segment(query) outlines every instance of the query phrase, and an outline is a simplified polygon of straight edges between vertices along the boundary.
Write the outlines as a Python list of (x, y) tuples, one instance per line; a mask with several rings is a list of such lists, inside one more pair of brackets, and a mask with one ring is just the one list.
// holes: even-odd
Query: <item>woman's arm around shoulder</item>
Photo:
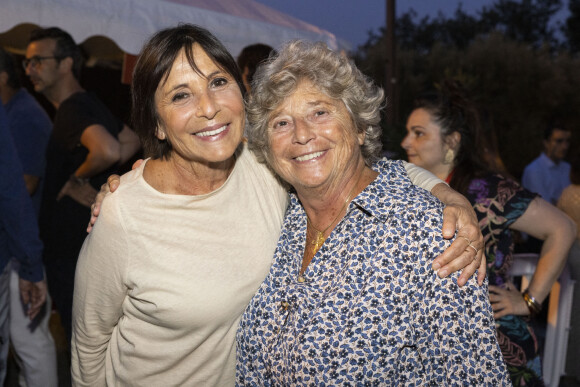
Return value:
[[(456, 282), (461, 286), (478, 270), (478, 283), (482, 285), (486, 271), (486, 263), (483, 251), (483, 237), (479, 227), (477, 218), (470, 202), (462, 195), (452, 189), (445, 183), (430, 172), (411, 163), (403, 162), (404, 167), (412, 183), (430, 192), (445, 205), (442, 232), (444, 238), (451, 239), (456, 235), (462, 238), (456, 238), (452, 245), (448, 248), (433, 261), (433, 269), (438, 270), (438, 275), (443, 278), (452, 273), (464, 269)], [(475, 246), (470, 249), (469, 245)]]
[[(90, 205), (91, 211), (91, 217), (87, 229), (87, 233), (90, 233), (99, 215), (100, 211), (101, 205), (106, 195), (109, 193), (115, 192), (119, 186), (121, 177), (118, 175), (114, 174), (109, 176), (106, 183), (102, 185), (100, 190), (96, 196), (94, 202)], [(132, 166), (132, 170), (134, 170), (140, 166), (144, 161), (143, 159), (138, 159)]]

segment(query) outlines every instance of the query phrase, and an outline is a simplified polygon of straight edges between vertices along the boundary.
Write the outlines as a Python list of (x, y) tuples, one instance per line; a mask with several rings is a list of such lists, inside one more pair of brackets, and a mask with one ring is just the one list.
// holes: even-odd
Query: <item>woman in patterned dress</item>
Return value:
[[(457, 82), (445, 81), (438, 92), (424, 94), (415, 100), (414, 108), (407, 121), (407, 135), (401, 144), (407, 153), (409, 161), (431, 171), (467, 197), (474, 206), (484, 238), (490, 288), (490, 297), (496, 321), (498, 340), (512, 380), (514, 385), (543, 385), (537, 339), (529, 323), (530, 314), (537, 313), (542, 302), (546, 297), (565, 264), (567, 253), (574, 239), (575, 227), (568, 217), (535, 194), (524, 189), (516, 182), (498, 173), (487, 160), (489, 141), (483, 137), (477, 111)], [(508, 279), (508, 272), (512, 264), (513, 240), (511, 230), (518, 230), (544, 240), (543, 246), (536, 270), (527, 290), (522, 294)]]
[[(442, 206), (431, 194), (412, 185), (400, 161), (380, 159), (380, 110), (383, 100), (383, 91), (371, 83), (348, 59), (320, 43), (292, 42), (282, 49), (277, 57), (257, 71), (248, 108), (250, 146), (259, 159), (267, 163), (293, 190), (270, 271), (243, 315), (237, 337), (238, 342), (237, 383), (241, 385), (275, 386), (304, 385), (320, 386), (375, 385), (509, 385), (509, 380), (495, 335), (491, 308), (485, 286), (479, 286), (473, 277), (462, 287), (458, 287), (454, 277), (441, 279), (429, 263), (449, 242), (442, 239), (437, 231), (441, 224)], [(472, 253), (483, 246), (464, 238), (465, 248)]]

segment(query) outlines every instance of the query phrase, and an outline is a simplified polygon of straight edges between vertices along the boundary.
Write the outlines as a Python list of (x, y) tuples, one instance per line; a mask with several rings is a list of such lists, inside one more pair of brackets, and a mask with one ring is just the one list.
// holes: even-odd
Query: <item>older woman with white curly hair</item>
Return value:
[(463, 287), (456, 286), (457, 274), (441, 279), (431, 267), (431, 261), (450, 243), (440, 236), (443, 206), (434, 196), (412, 184), (402, 162), (380, 159), (380, 113), (384, 92), (374, 85), (346, 58), (323, 45), (297, 41), (289, 44), (257, 73), (248, 109), (250, 149), (293, 188), (270, 272), (243, 315), (238, 332), (237, 384), (244, 385), (351, 385), (366, 383), (374, 385), (510, 385), (509, 380), (497, 341), (486, 286), (478, 286), (474, 277)]

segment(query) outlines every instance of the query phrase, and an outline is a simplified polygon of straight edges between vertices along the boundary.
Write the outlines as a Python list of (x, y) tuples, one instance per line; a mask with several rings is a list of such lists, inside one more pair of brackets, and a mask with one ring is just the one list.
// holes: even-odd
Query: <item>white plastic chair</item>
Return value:
[[(561, 375), (565, 375), (566, 358), (572, 303), (572, 299), (575, 281), (571, 279), (568, 267), (566, 266), (559, 277), (557, 282), (553, 286), (550, 293), (548, 316), (544, 349), (542, 360), (542, 369), (544, 381), (547, 387), (558, 387)], [(522, 290), (527, 287), (535, 270), (538, 259), (538, 254), (513, 254), (514, 261), (509, 273), (511, 277), (522, 276)]]

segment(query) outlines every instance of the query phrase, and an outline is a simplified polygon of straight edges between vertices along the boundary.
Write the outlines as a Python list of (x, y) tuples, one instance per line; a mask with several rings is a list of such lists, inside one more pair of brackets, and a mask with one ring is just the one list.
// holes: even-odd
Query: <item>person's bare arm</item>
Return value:
[(454, 237), (457, 229), (457, 237), (448, 249), (433, 261), (433, 269), (438, 270), (438, 275), (443, 278), (456, 271), (463, 269), (458, 281), (458, 286), (463, 286), (478, 268), (478, 283), (482, 285), (486, 272), (486, 263), (483, 250), (484, 244), (483, 238), (475, 212), (470, 202), (462, 195), (452, 189), (447, 184), (441, 183), (434, 186), (431, 192), (445, 205), (442, 231), (444, 238), (449, 239)]
[(24, 179), (27, 191), (29, 195), (33, 195), (36, 191), (38, 189), (38, 185), (40, 180), (38, 176), (24, 174)]
[(114, 164), (120, 161), (121, 157), (121, 146), (119, 141), (114, 137), (101, 125), (92, 125), (85, 129), (80, 139), (82, 145), (88, 149), (88, 154), (84, 162), (79, 166), (75, 172), (75, 176), (79, 178), (90, 178), (105, 170)]
[[(541, 304), (546, 298), (565, 265), (568, 253), (576, 237), (576, 225), (567, 215), (546, 201), (538, 197), (531, 202), (524, 214), (515, 221), (509, 228), (524, 232), (544, 241), (536, 269), (528, 287), (529, 294)], [(495, 286), (490, 286), (490, 298), (496, 319), (508, 315), (528, 315), (529, 311), (520, 291), (513, 286), (502, 288)]]
[(57, 196), (57, 200), (61, 199), (65, 195), (69, 196), (81, 204), (90, 207), (96, 197), (97, 191), (88, 183), (88, 179), (105, 170), (120, 161), (120, 143), (101, 125), (91, 125), (85, 129), (80, 139), (82, 145), (88, 149), (88, 153), (86, 158), (65, 184)]
[(450, 247), (434, 260), (433, 269), (438, 271), (438, 275), (443, 278), (456, 271), (463, 269), (458, 281), (458, 286), (463, 286), (466, 282), (475, 272), (479, 267), (478, 276), (478, 283), (482, 285), (486, 271), (486, 264), (482, 250), (483, 246), (483, 239), (474, 210), (468, 200), (430, 172), (411, 163), (404, 162), (403, 165), (412, 183), (430, 192), (440, 200), (445, 205), (442, 232), (444, 238), (449, 239), (453, 238), (457, 229), (457, 237)]
[(124, 125), (122, 130), (118, 136), (118, 140), (120, 144), (120, 164), (123, 164), (130, 160), (141, 147), (141, 144), (139, 138), (135, 132), (130, 128), (126, 125)]
[(47, 290), (46, 280), (44, 279), (38, 282), (32, 282), (19, 278), (19, 286), (21, 297), (23, 304), (27, 306), (26, 314), (30, 320), (34, 319), (41, 309), (46, 300)]

